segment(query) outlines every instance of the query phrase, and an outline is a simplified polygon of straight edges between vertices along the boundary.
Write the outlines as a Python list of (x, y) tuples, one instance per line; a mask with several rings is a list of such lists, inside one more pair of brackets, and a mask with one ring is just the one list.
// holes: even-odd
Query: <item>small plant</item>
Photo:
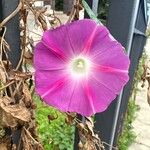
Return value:
[(67, 125), (65, 122), (65, 115), (61, 113), (55, 109), (51, 107), (47, 106), (40, 101), (38, 97), (34, 95), (34, 99), (37, 105), (36, 114), (36, 120), (38, 124), (37, 130), (42, 143), (43, 143), (44, 147), (45, 150), (71, 150), (73, 149), (74, 135), (74, 127), (72, 126)]
[(129, 145), (133, 143), (136, 137), (135, 132), (134, 134), (132, 123), (136, 117), (136, 113), (138, 110), (140, 108), (136, 105), (134, 100), (130, 99), (128, 105), (128, 110), (125, 118), (123, 130), (122, 134), (120, 136), (118, 143), (119, 150), (127, 150), (129, 146)]
[(141, 77), (143, 73), (144, 69), (143, 70), (143, 66), (145, 63), (146, 58), (147, 60), (147, 56), (145, 52), (144, 52), (139, 62), (137, 71), (136, 71), (133, 83), (132, 90), (132, 94), (129, 101), (128, 105), (128, 109), (126, 114), (124, 123), (123, 128), (123, 130), (119, 138), (118, 143), (119, 150), (127, 150), (129, 146), (133, 143), (136, 138), (136, 134), (133, 130), (132, 122), (134, 121), (136, 117), (136, 113), (139, 109), (139, 106), (135, 103), (137, 92), (139, 91), (138, 86), (139, 82), (141, 81)]

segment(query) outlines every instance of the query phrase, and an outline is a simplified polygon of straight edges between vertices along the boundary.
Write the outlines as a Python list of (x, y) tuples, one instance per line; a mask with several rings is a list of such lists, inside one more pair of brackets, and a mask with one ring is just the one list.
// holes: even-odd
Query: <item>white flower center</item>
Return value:
[(72, 60), (70, 64), (70, 67), (71, 73), (74, 77), (78, 78), (79, 77), (83, 77), (88, 75), (90, 68), (90, 62), (87, 58), (83, 57), (77, 57), (73, 59)]

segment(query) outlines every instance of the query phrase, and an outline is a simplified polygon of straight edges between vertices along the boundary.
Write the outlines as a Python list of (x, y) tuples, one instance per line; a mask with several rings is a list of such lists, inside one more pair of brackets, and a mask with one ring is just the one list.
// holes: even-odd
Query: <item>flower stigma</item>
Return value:
[(71, 71), (71, 75), (72, 73), (73, 77), (78, 78), (87, 76), (89, 73), (90, 68), (91, 64), (89, 60), (87, 59), (89, 58), (81, 57), (77, 57), (73, 59), (72, 59), (69, 67)]

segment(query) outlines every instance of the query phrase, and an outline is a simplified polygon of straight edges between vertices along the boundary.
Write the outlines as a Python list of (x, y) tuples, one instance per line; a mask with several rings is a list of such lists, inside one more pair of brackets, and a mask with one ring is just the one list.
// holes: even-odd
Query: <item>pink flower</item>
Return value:
[(129, 78), (128, 75), (129, 59), (124, 52), (124, 49), (121, 44), (116, 41), (111, 35), (107, 29), (107, 28), (101, 25), (97, 25), (93, 20), (88, 19), (84, 19), (69, 24), (63, 25), (55, 29), (49, 30), (45, 32), (41, 41), (36, 45), (34, 54), (35, 78), (35, 85), (36, 91), (46, 103), (57, 108), (62, 111), (69, 112), (75, 112), (85, 116), (90, 116), (95, 113), (104, 111), (115, 98), (116, 96), (127, 82)]

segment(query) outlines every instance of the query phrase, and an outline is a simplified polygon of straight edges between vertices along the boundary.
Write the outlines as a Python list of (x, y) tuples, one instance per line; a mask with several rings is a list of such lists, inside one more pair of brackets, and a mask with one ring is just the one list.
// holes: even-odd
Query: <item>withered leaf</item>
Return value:
[[(148, 104), (150, 105), (150, 87), (148, 88), (148, 90), (147, 90), (147, 102), (148, 102)], [(150, 86), (150, 85), (149, 85)]]
[(24, 80), (25, 80), (32, 77), (32, 74), (29, 72), (23, 72), (16, 70), (18, 71), (12, 70), (9, 72), (10, 80), (19, 80), (19, 81), (23, 79)]
[(78, 122), (77, 125), (77, 126), (79, 133), (80, 141), (79, 145), (78, 145), (81, 150), (95, 150), (99, 149), (100, 150), (104, 150), (103, 144), (97, 134), (95, 134), (93, 128), (94, 128), (94, 124), (92, 118), (88, 117), (86, 117), (84, 122), (82, 123)]
[(15, 118), (19, 119), (25, 122), (29, 122), (30, 120), (30, 113), (26, 108), (21, 106), (18, 104), (16, 105), (11, 105), (3, 107), (3, 108), (5, 111), (6, 112), (10, 114)]
[(12, 116), (12, 117), (20, 120), (25, 122), (29, 122), (31, 117), (31, 115), (27, 108), (24, 106), (19, 104), (11, 105), (5, 105), (7, 104), (3, 101), (6, 99), (0, 99), (0, 108), (8, 115)]
[(27, 64), (33, 64), (33, 58), (32, 60), (33, 56), (33, 55), (30, 51), (26, 51), (24, 55), (25, 61)]
[(88, 129), (90, 134), (94, 137), (95, 135), (93, 130), (94, 124), (91, 118), (89, 117), (87, 118), (86, 119), (86, 123), (87, 129)]
[(29, 51), (25, 51), (24, 56), (26, 59), (32, 59), (33, 58), (33, 54)]
[(26, 128), (24, 127), (22, 131), (21, 137), (23, 142), (23, 146), (25, 150), (44, 150), (41, 144), (42, 143), (40, 143), (36, 140), (34, 138)]
[(1, 143), (0, 146), (0, 150), (8, 150), (7, 147), (7, 143)]
[(7, 114), (7, 113), (3, 111), (2, 114), (2, 119), (1, 117), (2, 121), (1, 119), (3, 126), (14, 128), (18, 125), (17, 120), (13, 118), (10, 114)]
[(0, 80), (4, 83), (6, 83), (6, 76), (3, 68), (0, 66)]
[(76, 119), (76, 115), (70, 113), (66, 115), (68, 116), (65, 118), (65, 122), (69, 125), (73, 124), (74, 122), (75, 117)]
[(0, 140), (0, 150), (10, 150), (11, 148), (10, 149), (11, 145), (11, 141), (10, 138), (6, 137), (1, 139)]
[(96, 146), (95, 146), (94, 142), (93, 142), (89, 140), (87, 140), (84, 146), (84, 150), (97, 150)]
[(56, 116), (50, 114), (47, 116), (49, 121), (50, 121), (54, 120), (58, 118), (58, 115)]
[(143, 66), (143, 73), (141, 77), (141, 78), (143, 82), (143, 83), (141, 87), (144, 87), (145, 85), (145, 83), (146, 79), (148, 83), (147, 94), (147, 101), (150, 106), (150, 60), (148, 60)]
[(23, 85), (23, 93), (25, 96), (27, 102), (31, 101), (32, 99), (31, 94), (28, 88), (28, 86), (25, 82)]

